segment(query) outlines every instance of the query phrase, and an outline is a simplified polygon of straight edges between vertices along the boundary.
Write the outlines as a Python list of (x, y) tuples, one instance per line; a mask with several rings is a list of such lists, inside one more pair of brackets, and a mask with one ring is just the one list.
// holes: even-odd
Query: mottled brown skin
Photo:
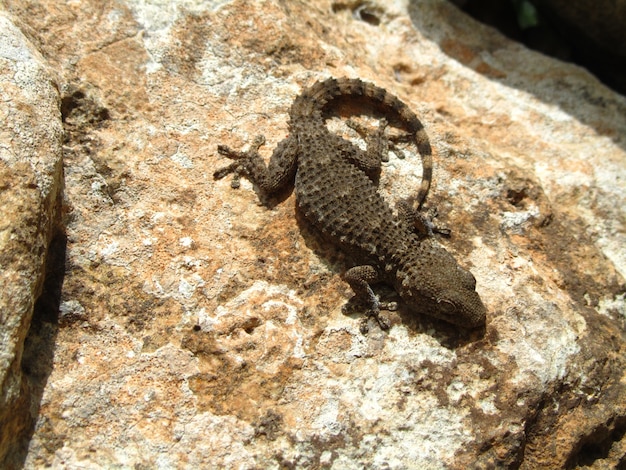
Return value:
[[(297, 204), (307, 220), (328, 238), (355, 256), (362, 264), (349, 269), (344, 276), (359, 298), (369, 305), (368, 315), (376, 317), (383, 328), (389, 325), (379, 314), (381, 306), (369, 285), (382, 281), (392, 286), (411, 309), (463, 327), (473, 328), (485, 324), (486, 311), (475, 289), (475, 280), (472, 274), (460, 267), (452, 256), (430, 237), (424, 236), (422, 220), (416, 213), (428, 192), (432, 171), (431, 147), (423, 127), (413, 112), (397, 98), (383, 89), (357, 79), (328, 79), (314, 84), (295, 99), (290, 111), (290, 135), (277, 146), (267, 167), (257, 151), (264, 139), (258, 137), (249, 152), (237, 152), (225, 146), (218, 146), (219, 153), (236, 161), (215, 173), (216, 180), (235, 172), (234, 188), (240, 175), (247, 177), (266, 194), (271, 194), (291, 184), (295, 185)], [(324, 115), (331, 103), (347, 96), (377, 105), (389, 118), (401, 123), (419, 150), (423, 163), (423, 179), (418, 195), (403, 204), (397, 217), (377, 191), (376, 175), (386, 157), (384, 129), (386, 121), (366, 139), (369, 147), (364, 151), (326, 128)]]

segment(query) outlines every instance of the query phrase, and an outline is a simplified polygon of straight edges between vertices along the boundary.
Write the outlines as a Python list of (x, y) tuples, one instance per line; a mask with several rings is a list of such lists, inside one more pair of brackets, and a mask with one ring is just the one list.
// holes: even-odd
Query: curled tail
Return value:
[(423, 203), (430, 187), (432, 176), (432, 150), (428, 137), (422, 124), (412, 110), (398, 98), (384, 89), (373, 84), (356, 79), (342, 78), (337, 79), (331, 78), (324, 81), (320, 81), (303, 91), (301, 95), (294, 101), (291, 110), (291, 117), (321, 115), (331, 102), (345, 97), (362, 98), (371, 102), (386, 115), (393, 116), (412, 135), (421, 157), (423, 170), (422, 181), (418, 192), (415, 197), (410, 198), (413, 209), (419, 209)]

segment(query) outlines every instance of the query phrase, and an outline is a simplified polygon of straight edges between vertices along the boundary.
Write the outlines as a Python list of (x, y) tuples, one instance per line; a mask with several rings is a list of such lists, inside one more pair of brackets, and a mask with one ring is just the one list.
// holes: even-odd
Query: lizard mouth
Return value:
[(472, 291), (459, 292), (455, 291), (446, 292), (440, 297), (435, 300), (425, 312), (431, 316), (445, 321), (451, 324), (462, 327), (472, 329), (483, 326), (486, 321), (486, 309), (476, 291)]
[[(486, 321), (486, 309), (482, 303), (477, 293), (474, 290), (461, 304), (454, 304), (448, 301), (442, 301), (438, 302), (439, 308), (437, 312), (441, 314), (440, 318), (448, 322), (458, 326), (472, 329), (483, 326)], [(441, 305), (447, 305), (444, 307)]]

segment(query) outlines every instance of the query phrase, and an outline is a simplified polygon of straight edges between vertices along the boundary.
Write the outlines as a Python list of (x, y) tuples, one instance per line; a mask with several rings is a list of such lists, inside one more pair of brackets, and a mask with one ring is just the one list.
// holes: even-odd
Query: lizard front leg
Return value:
[(365, 334), (368, 330), (367, 323), (368, 318), (373, 317), (378, 323), (382, 330), (386, 330), (390, 328), (390, 322), (388, 318), (379, 311), (382, 309), (395, 309), (395, 303), (381, 303), (373, 291), (370, 285), (379, 281), (379, 274), (375, 267), (370, 265), (363, 265), (350, 268), (343, 275), (344, 280), (349, 283), (355, 294), (356, 299), (367, 306), (366, 316), (361, 320), (360, 331)]
[(267, 166), (259, 153), (259, 149), (265, 142), (265, 138), (257, 135), (248, 151), (236, 151), (224, 145), (218, 145), (218, 153), (235, 161), (229, 165), (214, 172), (214, 179), (220, 179), (231, 173), (234, 175), (231, 186), (238, 189), (240, 177), (244, 176), (248, 178), (266, 194), (271, 194), (286, 186), (292, 181), (296, 170), (298, 149), (297, 141), (293, 138), (289, 137), (280, 142), (274, 151)]

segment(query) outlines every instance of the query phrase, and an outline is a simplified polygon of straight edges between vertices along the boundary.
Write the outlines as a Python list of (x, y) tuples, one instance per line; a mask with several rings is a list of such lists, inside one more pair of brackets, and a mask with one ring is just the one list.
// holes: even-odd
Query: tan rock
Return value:
[[(166, 2), (5, 2), (64, 79), (66, 194), (69, 211), (67, 261), (56, 349), (25, 466), (81, 467), (298, 468), (421, 468), (611, 466), (623, 460), (626, 412), (624, 325), (626, 130), (626, 102), (581, 69), (540, 56), (475, 23), (443, 1), (413, 2), (408, 12), (401, 2), (367, 7), (351, 2)], [(435, 183), (427, 202), (454, 234), (442, 243), (473, 272), (489, 313), (486, 331), (467, 333), (399, 309), (388, 334), (375, 328), (365, 337), (358, 332), (358, 315), (341, 313), (352, 293), (339, 276), (352, 260), (320, 241), (298, 219), (292, 194), (261, 204), (247, 180), (238, 191), (210, 176), (227, 162), (215, 152), (218, 143), (244, 149), (259, 132), (266, 136), (265, 156), (286, 135), (289, 104), (302, 88), (330, 75), (361, 77), (395, 92), (422, 117), (435, 148)], [(405, 160), (393, 154), (383, 170), (381, 190), (391, 201), (412, 193), (420, 182), (419, 159), (409, 147)], [(329, 124), (348, 135), (339, 117)], [(377, 292), (392, 300), (393, 294), (383, 288)]]
[(0, 464), (3, 468), (32, 430), (43, 385), (35, 370), (29, 369), (23, 360), (25, 343), (36, 302), (42, 293), (48, 249), (54, 236), (59, 232), (62, 185), (62, 129), (59, 108), (59, 96), (51, 72), (42, 57), (6, 14), (0, 11)]

